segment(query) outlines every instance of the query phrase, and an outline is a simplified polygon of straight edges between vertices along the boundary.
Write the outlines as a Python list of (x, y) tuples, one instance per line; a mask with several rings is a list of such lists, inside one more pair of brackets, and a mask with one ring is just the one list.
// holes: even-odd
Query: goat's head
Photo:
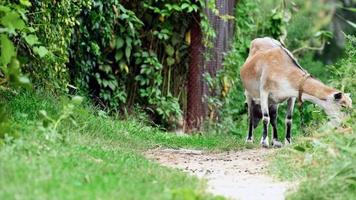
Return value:
[(337, 126), (340, 125), (341, 122), (345, 116), (345, 113), (342, 112), (342, 108), (346, 108), (351, 109), (352, 107), (352, 100), (349, 93), (336, 92), (334, 93), (333, 93), (326, 99), (325, 110), (329, 117), (330, 117), (331, 121), (330, 121), (333, 126)]

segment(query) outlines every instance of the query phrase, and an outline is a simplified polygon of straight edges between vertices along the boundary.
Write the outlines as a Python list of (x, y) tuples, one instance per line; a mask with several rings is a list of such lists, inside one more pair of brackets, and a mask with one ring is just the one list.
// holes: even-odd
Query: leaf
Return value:
[(189, 30), (185, 35), (185, 40), (188, 45), (192, 44), (191, 43), (191, 33)]
[(123, 57), (123, 52), (121, 51), (116, 51), (115, 55), (115, 59), (116, 61), (120, 61)]
[(356, 12), (356, 8), (350, 7), (341, 7), (344, 9), (352, 12)]
[(26, 27), (25, 23), (21, 18), (19, 14), (15, 12), (7, 12), (0, 20), (1, 24), (6, 27), (9, 28), (15, 29), (19, 29), (20, 30), (25, 28)]
[(127, 46), (125, 50), (125, 54), (128, 62), (129, 62), (131, 54), (131, 47)]
[(356, 24), (351, 21), (347, 20), (346, 21), (347, 23), (355, 29), (356, 29)]
[(16, 55), (15, 48), (12, 42), (8, 37), (7, 35), (3, 34), (1, 34), (0, 37), (1, 51), (0, 62), (1, 64), (6, 66), (7, 65), (10, 63), (12, 57)]
[(131, 47), (132, 45), (132, 41), (131, 37), (126, 37), (126, 45)]
[(124, 71), (125, 69), (126, 73), (129, 73), (129, 69), (127, 65), (125, 63), (124, 67)]
[(42, 46), (38, 46), (40, 47), (35, 47), (34, 46), (33, 51), (39, 55), (40, 57), (41, 58), (42, 58), (48, 54), (48, 50), (44, 47)]
[(30, 1), (28, 0), (20, 0), (20, 4), (24, 6), (29, 7), (32, 5)]
[(11, 11), (11, 9), (10, 8), (6, 6), (0, 5), (0, 11), (6, 13)]
[(181, 6), (181, 8), (182, 10), (189, 7), (191, 6), (187, 3), (183, 3)]
[(294, 149), (298, 151), (305, 152), (305, 148), (301, 146), (297, 145), (299, 146), (295, 146)]
[(124, 40), (121, 38), (117, 38), (116, 41), (116, 49), (118, 49), (122, 48), (124, 44)]
[(169, 57), (166, 59), (167, 61), (168, 66), (172, 66), (175, 62), (174, 58), (170, 57)]
[(84, 98), (80, 96), (74, 96), (72, 99), (72, 103), (75, 105), (80, 105), (82, 103)]
[(124, 62), (120, 62), (119, 66), (121, 71), (123, 71), (123, 70), (127, 73), (129, 73), (129, 69), (128, 65)]
[(36, 44), (40, 44), (36, 35), (31, 34), (29, 35), (25, 35), (24, 38), (27, 43), (31, 46), (35, 45)]
[(18, 77), (20, 78), (18, 79), (21, 84), (25, 85), (29, 85), (30, 83), (30, 82), (29, 78), (25, 76), (20, 76), (22, 77)]
[(166, 52), (169, 56), (173, 56), (174, 54), (174, 48), (170, 45), (166, 45), (165, 52), (166, 50)]

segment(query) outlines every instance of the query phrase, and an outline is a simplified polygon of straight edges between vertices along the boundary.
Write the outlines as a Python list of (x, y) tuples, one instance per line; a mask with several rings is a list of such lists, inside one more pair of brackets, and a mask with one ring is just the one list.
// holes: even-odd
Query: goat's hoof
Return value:
[(268, 148), (269, 146), (267, 137), (266, 139), (261, 141), (261, 146), (264, 148)]
[(282, 142), (279, 141), (274, 139), (272, 142), (272, 146), (275, 148), (281, 148), (282, 146)]
[(292, 144), (291, 138), (287, 139), (286, 137), (285, 139), (285, 143), (284, 141), (286, 147), (287, 146)]
[(253, 138), (246, 138), (246, 143), (252, 144), (253, 142)]

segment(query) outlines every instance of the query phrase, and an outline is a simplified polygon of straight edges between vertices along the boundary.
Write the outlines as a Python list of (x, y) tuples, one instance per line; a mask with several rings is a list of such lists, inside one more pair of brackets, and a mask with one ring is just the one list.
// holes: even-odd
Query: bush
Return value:
[(69, 82), (68, 71), (66, 64), (69, 62), (69, 46), (72, 36), (72, 30), (75, 25), (78, 24), (77, 16), (84, 7), (90, 7), (92, 0), (86, 0), (75, 1), (67, 0), (57, 1), (47, 0), (31, 0), (32, 5), (29, 9), (28, 17), (29, 23), (34, 28), (34, 33), (37, 37), (39, 42), (47, 49), (40, 49), (41, 53), (39, 57), (33, 57), (32, 52), (28, 51), (26, 47), (21, 48), (21, 53), (22, 61), (24, 64), (24, 71), (29, 74), (36, 87), (42, 87), (54, 91), (67, 91), (67, 87)]

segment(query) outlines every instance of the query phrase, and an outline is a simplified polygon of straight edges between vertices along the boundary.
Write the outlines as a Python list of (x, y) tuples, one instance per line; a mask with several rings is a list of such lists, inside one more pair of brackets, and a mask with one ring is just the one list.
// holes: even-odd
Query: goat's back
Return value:
[(251, 57), (257, 53), (260, 52), (268, 50), (275, 48), (278, 48), (282, 46), (280, 42), (272, 38), (268, 37), (263, 37), (265, 38), (257, 38), (253, 40), (252, 41), (250, 46), (249, 57)]

